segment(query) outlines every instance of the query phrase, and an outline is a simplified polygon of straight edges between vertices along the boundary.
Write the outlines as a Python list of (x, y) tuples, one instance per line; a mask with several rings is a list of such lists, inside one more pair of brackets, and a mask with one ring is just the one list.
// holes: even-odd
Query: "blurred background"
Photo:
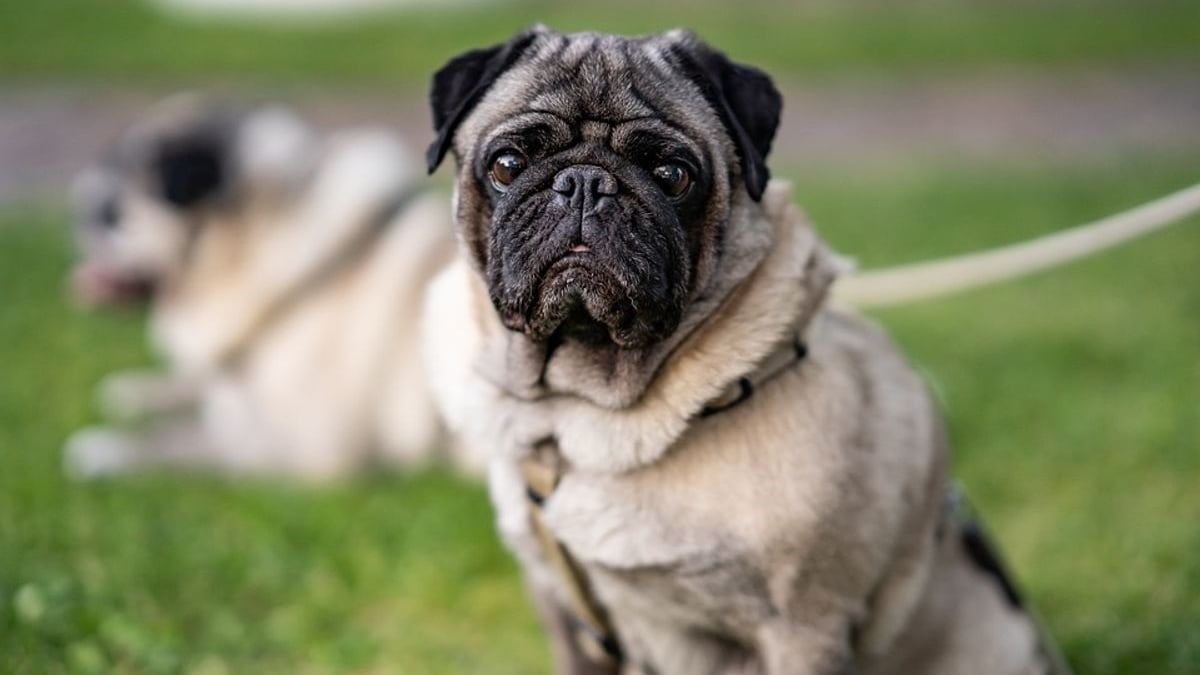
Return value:
[[(642, 33), (685, 25), (734, 57), (772, 72), (787, 101), (772, 169), (795, 182), (799, 200), (833, 244), (870, 267), (1008, 243), (1110, 214), (1200, 180), (1200, 3), (1190, 0), (745, 1), (558, 3), (509, 0), (246, 0), (0, 2), (0, 673), (546, 673), (549, 657), (514, 568), (495, 538), (485, 491), (442, 472), (362, 478), (326, 488), (153, 475), (81, 485), (62, 476), (59, 449), (69, 431), (97, 419), (91, 390), (104, 372), (152, 363), (139, 313), (81, 313), (67, 301), (62, 285), (72, 259), (65, 191), (68, 180), (153, 101), (180, 89), (216, 92), (241, 100), (287, 102), (323, 127), (370, 121), (392, 125), (420, 149), (431, 138), (424, 94), (430, 72), (461, 50), (498, 42), (536, 20), (559, 29)], [(958, 475), (1002, 543), (1023, 585), (1080, 673), (1200, 673), (1200, 223), (1193, 221), (1077, 265), (968, 295), (892, 309), (879, 315), (933, 384), (949, 416)]]

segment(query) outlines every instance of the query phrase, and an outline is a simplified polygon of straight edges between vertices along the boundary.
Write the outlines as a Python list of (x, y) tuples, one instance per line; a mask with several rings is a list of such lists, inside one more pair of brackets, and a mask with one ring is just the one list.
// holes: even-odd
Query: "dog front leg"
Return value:
[(164, 419), (146, 428), (132, 430), (104, 427), (90, 427), (75, 431), (67, 441), (64, 448), (64, 467), (68, 474), (78, 479), (95, 479), (133, 473), (142, 470), (178, 466), (198, 466), (198, 458), (214, 456), (218, 453), (194, 416)]

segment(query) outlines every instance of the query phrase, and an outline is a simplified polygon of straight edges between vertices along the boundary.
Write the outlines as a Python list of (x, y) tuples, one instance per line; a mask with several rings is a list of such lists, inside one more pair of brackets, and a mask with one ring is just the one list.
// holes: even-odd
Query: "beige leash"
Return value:
[(1200, 211), (1200, 183), (1121, 213), (1064, 231), (1008, 246), (937, 260), (866, 271), (844, 277), (835, 284), (832, 294), (837, 301), (860, 308), (884, 307), (933, 298), (1025, 276), (1074, 261), (1116, 246), (1178, 222)]
[(589, 578), (562, 543), (547, 526), (544, 519), (544, 505), (553, 493), (563, 475), (562, 461), (554, 441), (546, 441), (521, 463), (520, 467), (526, 486), (531, 525), (537, 537), (543, 555), (558, 576), (566, 593), (568, 615), (572, 621), (573, 636), (577, 646), (589, 660), (599, 665), (618, 666), (623, 662), (623, 654), (606, 610), (595, 596)]

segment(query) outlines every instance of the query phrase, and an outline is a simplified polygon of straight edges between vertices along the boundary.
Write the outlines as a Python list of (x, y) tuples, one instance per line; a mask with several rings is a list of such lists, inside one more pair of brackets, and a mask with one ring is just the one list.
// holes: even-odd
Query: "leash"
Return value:
[(407, 184), (404, 188), (397, 190), (367, 217), (366, 226), (352, 236), (309, 274), (287, 289), (249, 324), (241, 334), (237, 336), (221, 354), (217, 361), (218, 368), (232, 370), (238, 368), (251, 346), (259, 336), (306, 296), (335, 277), (350, 264), (371, 249), (372, 245), (385, 231), (396, 215), (400, 213), (422, 192), (419, 186)]
[[(606, 609), (596, 596), (588, 574), (546, 524), (544, 512), (546, 504), (568, 469), (555, 440), (547, 439), (534, 446), (519, 466), (525, 485), (531, 525), (545, 558), (555, 571), (566, 593), (567, 611), (576, 645), (583, 654), (596, 665), (618, 670), (626, 659)], [(719, 395), (702, 408), (698, 416), (707, 417), (730, 410), (749, 399), (759, 387), (807, 357), (808, 351), (800, 336), (793, 335), (776, 347), (753, 372), (734, 381)]]
[(596, 597), (587, 574), (562, 543), (547, 526), (544, 519), (544, 507), (563, 476), (562, 458), (554, 441), (548, 440), (543, 442), (521, 463), (520, 468), (525, 484), (531, 524), (544, 556), (554, 569), (566, 591), (569, 617), (575, 643), (582, 653), (595, 664), (616, 667), (624, 662), (624, 654), (605, 608)]
[(1200, 183), (1126, 211), (1070, 229), (1008, 246), (931, 261), (867, 271), (845, 277), (836, 283), (833, 290), (834, 299), (859, 308), (883, 307), (938, 297), (1025, 276), (1087, 257), (1166, 227), (1200, 211)]

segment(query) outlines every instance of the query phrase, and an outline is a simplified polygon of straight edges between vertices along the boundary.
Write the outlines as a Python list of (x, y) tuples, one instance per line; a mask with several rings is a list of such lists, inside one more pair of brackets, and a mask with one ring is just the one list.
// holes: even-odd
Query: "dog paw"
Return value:
[(104, 428), (90, 428), (78, 431), (69, 438), (64, 448), (64, 469), (68, 476), (81, 480), (89, 480), (127, 473), (138, 464), (138, 454), (133, 444), (126, 434)]

